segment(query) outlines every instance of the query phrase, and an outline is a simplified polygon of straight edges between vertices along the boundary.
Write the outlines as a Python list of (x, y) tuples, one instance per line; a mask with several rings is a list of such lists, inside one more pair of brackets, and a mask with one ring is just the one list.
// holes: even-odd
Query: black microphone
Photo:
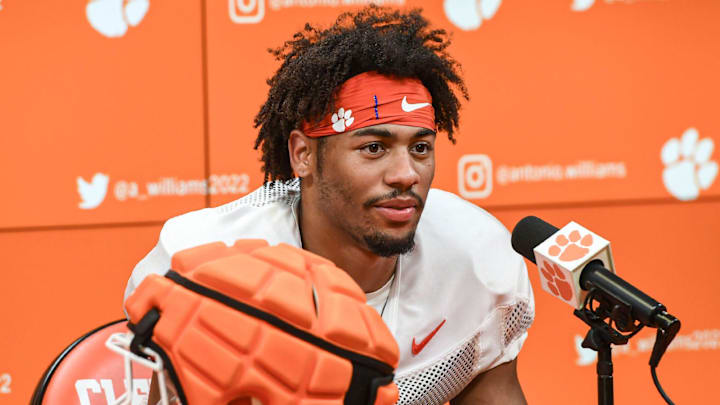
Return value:
[[(664, 306), (626, 281), (614, 274), (614, 266), (608, 241), (573, 222), (560, 229), (534, 216), (529, 216), (518, 222), (512, 233), (511, 243), (514, 250), (537, 265), (543, 281), (543, 288), (565, 302), (576, 307), (574, 314), (591, 327), (582, 345), (598, 352), (598, 403), (613, 403), (611, 344), (624, 344), (644, 326), (657, 327), (657, 336), (649, 362), (654, 383), (661, 395), (670, 404), (674, 404), (661, 387), (655, 371), (662, 356), (680, 329), (680, 321), (668, 313)], [(611, 319), (619, 330), (632, 333), (623, 336), (604, 321), (607, 317)], [(592, 301), (596, 301), (600, 304), (593, 309)]]
[[(569, 277), (572, 287), (577, 290), (581, 289), (586, 291), (595, 288), (614, 303), (628, 306), (634, 319), (647, 326), (659, 328), (669, 332), (674, 329), (679, 329), (679, 320), (666, 312), (666, 307), (606, 268), (607, 263), (592, 257), (592, 252), (589, 248), (588, 257), (576, 260), (581, 263), (575, 268), (569, 268), (571, 273), (580, 272), (578, 277)], [(511, 244), (514, 250), (540, 267), (536, 260), (536, 254), (535, 249), (540, 245), (558, 233), (563, 234), (558, 228), (534, 216), (529, 216), (518, 222), (512, 232)], [(542, 260), (560, 266), (568, 267), (568, 263), (561, 263), (561, 258), (555, 258), (547, 254), (541, 254)]]

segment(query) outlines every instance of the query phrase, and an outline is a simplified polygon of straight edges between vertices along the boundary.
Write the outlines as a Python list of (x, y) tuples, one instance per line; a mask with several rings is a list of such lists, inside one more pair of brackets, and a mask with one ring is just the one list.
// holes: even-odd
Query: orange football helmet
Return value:
[[(162, 403), (168, 404), (173, 394), (183, 405), (221, 405), (260, 402), (264, 405), (296, 404), (305, 405), (389, 405), (397, 402), (398, 392), (392, 375), (398, 362), (398, 346), (377, 312), (365, 304), (365, 294), (349, 276), (326, 259), (301, 249), (284, 244), (273, 246), (262, 240), (239, 240), (232, 246), (217, 242), (181, 251), (172, 256), (171, 269), (164, 276), (150, 275), (137, 288), (125, 303), (131, 334), (115, 334), (108, 339), (108, 347), (125, 356), (126, 381), (132, 381), (132, 361), (143, 363), (157, 371)], [(133, 390), (131, 386), (120, 400), (130, 404)]]

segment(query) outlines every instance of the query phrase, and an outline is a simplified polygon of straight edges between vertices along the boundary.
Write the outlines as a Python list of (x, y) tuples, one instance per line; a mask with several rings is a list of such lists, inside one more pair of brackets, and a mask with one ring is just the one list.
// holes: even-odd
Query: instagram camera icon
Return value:
[(468, 199), (478, 199), (488, 197), (492, 191), (492, 163), (489, 157), (483, 154), (473, 154), (469, 155), (463, 155), (458, 162), (458, 188), (461, 196)]
[(265, 0), (229, 0), (229, 12), (230, 18), (234, 23), (241, 24), (247, 24), (258, 23), (263, 19), (265, 12)]

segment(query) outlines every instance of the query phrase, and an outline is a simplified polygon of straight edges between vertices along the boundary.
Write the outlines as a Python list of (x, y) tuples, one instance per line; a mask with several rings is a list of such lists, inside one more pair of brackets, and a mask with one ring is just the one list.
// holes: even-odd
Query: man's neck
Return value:
[(346, 272), (361, 288), (365, 293), (374, 291), (382, 287), (390, 278), (394, 272), (397, 261), (397, 256), (387, 257), (382, 257), (374, 254), (343, 231), (334, 226), (323, 213), (304, 205), (308, 201), (301, 198), (298, 208), (298, 218), (302, 241), (302, 247), (307, 250), (331, 260), (335, 265)]

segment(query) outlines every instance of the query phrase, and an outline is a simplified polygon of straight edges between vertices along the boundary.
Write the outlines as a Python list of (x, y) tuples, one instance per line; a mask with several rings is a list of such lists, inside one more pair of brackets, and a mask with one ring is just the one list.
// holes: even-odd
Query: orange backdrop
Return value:
[[(18, 0), (0, 0), (0, 223), (0, 251), (3, 262), (0, 299), (0, 404), (26, 404), (43, 370), (60, 350), (82, 333), (120, 316), (124, 286), (134, 264), (153, 246), (163, 221), (179, 213), (234, 200), (262, 183), (252, 120), (267, 92), (265, 81), (277, 66), (265, 49), (281, 44), (307, 21), (329, 23), (338, 13), (366, 0), (220, 0), (169, 2), (157, 0), (101, 0), (35, 3)], [(611, 241), (618, 274), (665, 304), (684, 326), (658, 368), (659, 379), (676, 403), (713, 403), (720, 392), (715, 382), (720, 372), (720, 317), (714, 307), (720, 275), (714, 253), (720, 241), (720, 190), (714, 146), (720, 139), (717, 100), (720, 93), (720, 3), (712, 0), (557, 0), (537, 2), (509, 0), (384, 1), (404, 8), (421, 6), (434, 25), (453, 31), (452, 54), (461, 62), (472, 100), (464, 105), (457, 145), (439, 141), (436, 186), (457, 193), (489, 210), (510, 228), (524, 216), (534, 214), (560, 227), (572, 219)], [(537, 317), (519, 361), (521, 381), (530, 403), (595, 404), (595, 358), (575, 345), (587, 330), (568, 307), (541, 290), (536, 267), (528, 266), (536, 295)], [(647, 370), (654, 331), (645, 331), (614, 351), (616, 402), (662, 403)]]

